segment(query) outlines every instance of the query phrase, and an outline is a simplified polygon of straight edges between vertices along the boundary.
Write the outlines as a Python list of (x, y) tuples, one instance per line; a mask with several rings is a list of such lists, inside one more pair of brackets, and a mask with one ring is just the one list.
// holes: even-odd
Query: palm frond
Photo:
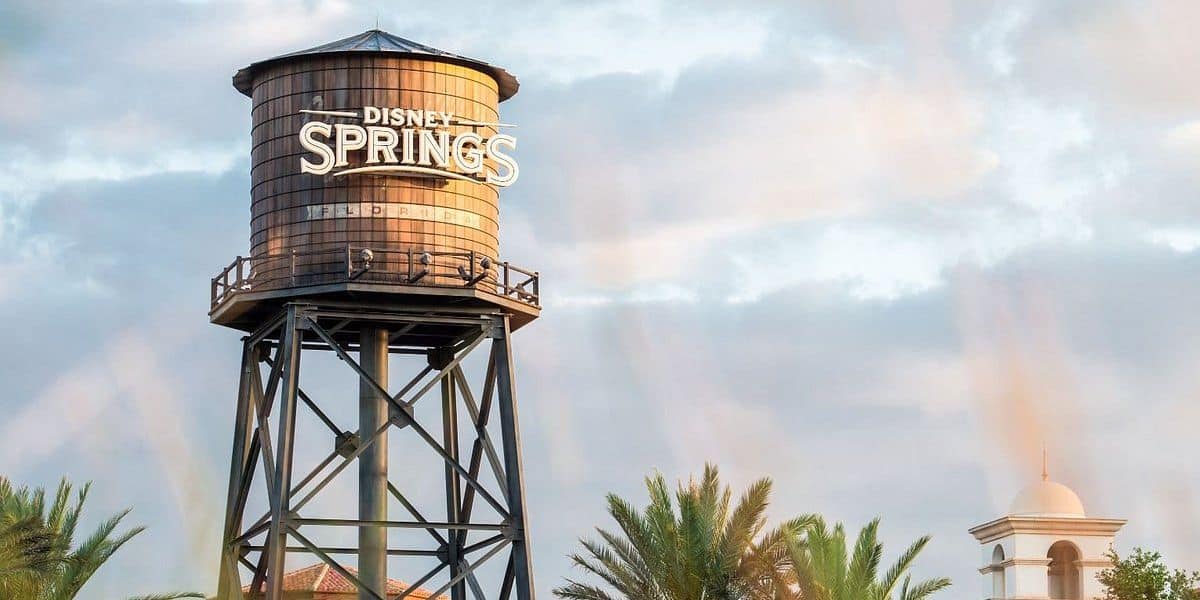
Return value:
[(764, 478), (753, 483), (740, 498), (721, 534), (718, 552), (722, 560), (731, 565), (747, 552), (754, 539), (759, 536), (765, 523), (765, 515), (768, 505), (772, 486), (770, 480)]
[(185, 598), (207, 598), (204, 594), (196, 592), (169, 592), (171, 593), (144, 595), (131, 597), (126, 600), (175, 600)]
[(904, 581), (902, 590), (898, 600), (925, 600), (938, 591), (945, 589), (951, 586), (951, 580), (948, 578), (939, 578), (923, 581), (915, 585), (911, 585), (911, 576), (906, 576)]
[(905, 550), (897, 560), (893, 566), (888, 570), (881, 582), (881, 586), (885, 592), (886, 595), (890, 595), (901, 575), (910, 569), (916, 558), (929, 542), (932, 538), (927, 535), (919, 538)]
[(595, 586), (584, 584), (567, 578), (567, 585), (555, 588), (551, 591), (558, 597), (573, 600), (617, 600), (617, 598), (610, 595), (601, 588)]
[(872, 521), (862, 529), (854, 543), (854, 550), (848, 550), (844, 526), (839, 523), (830, 529), (820, 517), (807, 518), (802, 535), (789, 544), (794, 577), (792, 583), (802, 599), (837, 600), (892, 600), (899, 578), (905, 577), (899, 596), (900, 600), (922, 600), (950, 585), (950, 580), (943, 578), (928, 580), (914, 586), (906, 575), (918, 555), (930, 541), (926, 535), (910, 545), (891, 568), (880, 579), (878, 572), (884, 548), (878, 539), (878, 518)]
[(854, 590), (865, 590), (875, 583), (879, 565), (882, 559), (882, 546), (878, 541), (878, 533), (879, 519), (877, 518), (867, 524), (859, 533), (847, 570), (848, 585)]
[[(125, 510), (102, 522), (89, 537), (76, 547), (74, 543), (75, 534), (90, 490), (90, 482), (73, 492), (72, 485), (65, 479), (61, 480), (48, 503), (44, 488), (16, 488), (6, 479), (0, 477), (0, 598), (19, 598), (33, 600), (73, 600), (96, 571), (124, 545), (144, 529), (137, 526), (119, 534), (116, 530), (129, 511)], [(181, 598), (203, 598), (202, 593), (176, 593), (142, 596), (146, 600)]]
[(645, 479), (649, 501), (643, 510), (612, 494), (607, 496), (608, 511), (620, 530), (597, 529), (600, 541), (580, 540), (584, 552), (571, 556), (574, 564), (599, 581), (598, 585), (570, 579), (553, 591), (560, 598), (595, 600), (800, 600), (777, 592), (791, 580), (789, 543), (800, 526), (791, 520), (779, 528), (764, 532), (766, 508), (770, 490), (770, 480), (757, 481), (734, 505), (732, 491), (721, 483), (718, 469), (709, 463), (700, 478), (680, 482), (672, 494), (663, 476), (656, 472)]

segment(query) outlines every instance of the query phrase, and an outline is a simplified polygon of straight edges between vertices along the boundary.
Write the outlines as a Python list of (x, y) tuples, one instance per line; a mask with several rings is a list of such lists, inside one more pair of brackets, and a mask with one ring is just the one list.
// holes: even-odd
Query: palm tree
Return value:
[(786, 588), (791, 580), (789, 542), (810, 521), (807, 516), (789, 521), (767, 531), (765, 515), (772, 483), (766, 478), (755, 481), (732, 508), (729, 486), (721, 486), (716, 466), (706, 465), (702, 481), (679, 485), (674, 502), (661, 473), (645, 479), (651, 502), (643, 513), (613, 493), (607, 496), (608, 511), (621, 531), (617, 533), (597, 527), (600, 540), (580, 539), (585, 553), (572, 555), (572, 562), (607, 585), (594, 585), (567, 578), (567, 584), (553, 590), (557, 597), (574, 600), (776, 600), (777, 590)]
[[(74, 546), (76, 530), (91, 484), (86, 484), (76, 493), (75, 502), (71, 502), (72, 485), (64, 479), (59, 485), (52, 501), (48, 505), (45, 489), (13, 488), (8, 480), (0, 477), (0, 590), (9, 591), (2, 597), (26, 600), (71, 600), (103, 564), (128, 541), (143, 531), (145, 527), (137, 527), (118, 533), (120, 524), (130, 511), (126, 509), (104, 521), (78, 547)], [(165, 600), (177, 598), (203, 598), (201, 593), (174, 593), (143, 597), (144, 600)]]
[(845, 528), (840, 522), (830, 530), (822, 519), (816, 519), (810, 523), (802, 536), (793, 541), (791, 550), (796, 586), (797, 597), (803, 600), (923, 600), (952, 584), (948, 578), (937, 578), (913, 583), (908, 571), (918, 555), (929, 542), (930, 536), (922, 537), (912, 544), (880, 578), (879, 571), (882, 558), (883, 547), (877, 536), (879, 521), (878, 517), (862, 529), (850, 554), (848, 550)]
[(60, 563), (61, 547), (59, 540), (45, 525), (42, 519), (42, 508), (35, 505), (28, 489), (14, 490), (10, 482), (0, 477), (0, 598), (23, 598), (34, 597), (40, 587), (40, 582), (51, 575)]

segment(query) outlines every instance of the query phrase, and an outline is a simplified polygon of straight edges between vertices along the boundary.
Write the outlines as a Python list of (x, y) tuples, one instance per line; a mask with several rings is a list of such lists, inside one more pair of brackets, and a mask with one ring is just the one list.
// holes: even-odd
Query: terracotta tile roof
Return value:
[[(356, 595), (357, 589), (354, 584), (324, 562), (284, 574), (284, 592), (310, 592), (326, 594)], [(408, 589), (409, 585), (397, 579), (388, 579), (387, 595), (397, 595)], [(431, 590), (419, 588), (406, 597), (415, 600), (428, 600), (431, 596)], [(241, 590), (247, 595), (250, 591), (250, 586), (246, 585)], [(352, 574), (357, 576), (357, 569), (345, 567)], [(435, 600), (446, 600), (446, 596), (442, 595)]]

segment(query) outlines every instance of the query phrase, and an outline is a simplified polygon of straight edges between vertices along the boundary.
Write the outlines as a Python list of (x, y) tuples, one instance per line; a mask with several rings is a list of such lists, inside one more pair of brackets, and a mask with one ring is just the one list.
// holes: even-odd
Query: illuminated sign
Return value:
[[(516, 181), (519, 174), (518, 163), (508, 152), (516, 149), (516, 138), (506, 134), (496, 134), (486, 138), (475, 130), (485, 127), (512, 127), (501, 123), (484, 123), (457, 117), (452, 113), (438, 111), (366, 106), (360, 113), (349, 111), (300, 110), (301, 113), (361, 120), (362, 124), (309, 121), (299, 130), (299, 140), (302, 147), (314, 156), (300, 158), (301, 173), (340, 176), (357, 173), (409, 177), (429, 177), (479, 182), (505, 187)], [(365, 157), (360, 164), (351, 164), (350, 153), (362, 150)], [(471, 128), (454, 135), (451, 127)]]

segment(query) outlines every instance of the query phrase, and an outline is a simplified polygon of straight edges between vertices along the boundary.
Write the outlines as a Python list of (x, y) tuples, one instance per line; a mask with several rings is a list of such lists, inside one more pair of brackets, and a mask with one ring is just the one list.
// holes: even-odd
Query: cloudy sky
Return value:
[(1042, 443), (1049, 447), (1052, 476), (1078, 490), (1091, 514), (1129, 518), (1117, 546), (1151, 545), (1179, 565), (1200, 568), (1200, 474), (1195, 457), (1200, 387), (1200, 280), (1200, 76), (1200, 5), (1189, 0), (1042, 2), (720, 2), (349, 3), (67, 3), (9, 0), (0, 7), (0, 353), (0, 473), (27, 484), (93, 480), (92, 518), (134, 505), (132, 520), (149, 526), (85, 592), (90, 599), (172, 588), (212, 590), (237, 374), (238, 333), (207, 324), (208, 279), (248, 246), (249, 101), (230, 86), (232, 72), (253, 61), (380, 27), (407, 38), (505, 66), (522, 80), (521, 92), (502, 107), (505, 121), (519, 123), (521, 178), (503, 197), (502, 248), (507, 259), (542, 271), (545, 315), (516, 338), (538, 590), (544, 594), (570, 570), (564, 556), (603, 515), (602, 494), (610, 490), (641, 500), (641, 477), (655, 468), (676, 479), (714, 460), (737, 486), (766, 474), (776, 479), (774, 516), (816, 511), (856, 527), (879, 514), (892, 551), (924, 532), (935, 535), (918, 572), (954, 577), (960, 598), (976, 594), (978, 551), (966, 528), (999, 516), (1018, 489), (1038, 476)]

